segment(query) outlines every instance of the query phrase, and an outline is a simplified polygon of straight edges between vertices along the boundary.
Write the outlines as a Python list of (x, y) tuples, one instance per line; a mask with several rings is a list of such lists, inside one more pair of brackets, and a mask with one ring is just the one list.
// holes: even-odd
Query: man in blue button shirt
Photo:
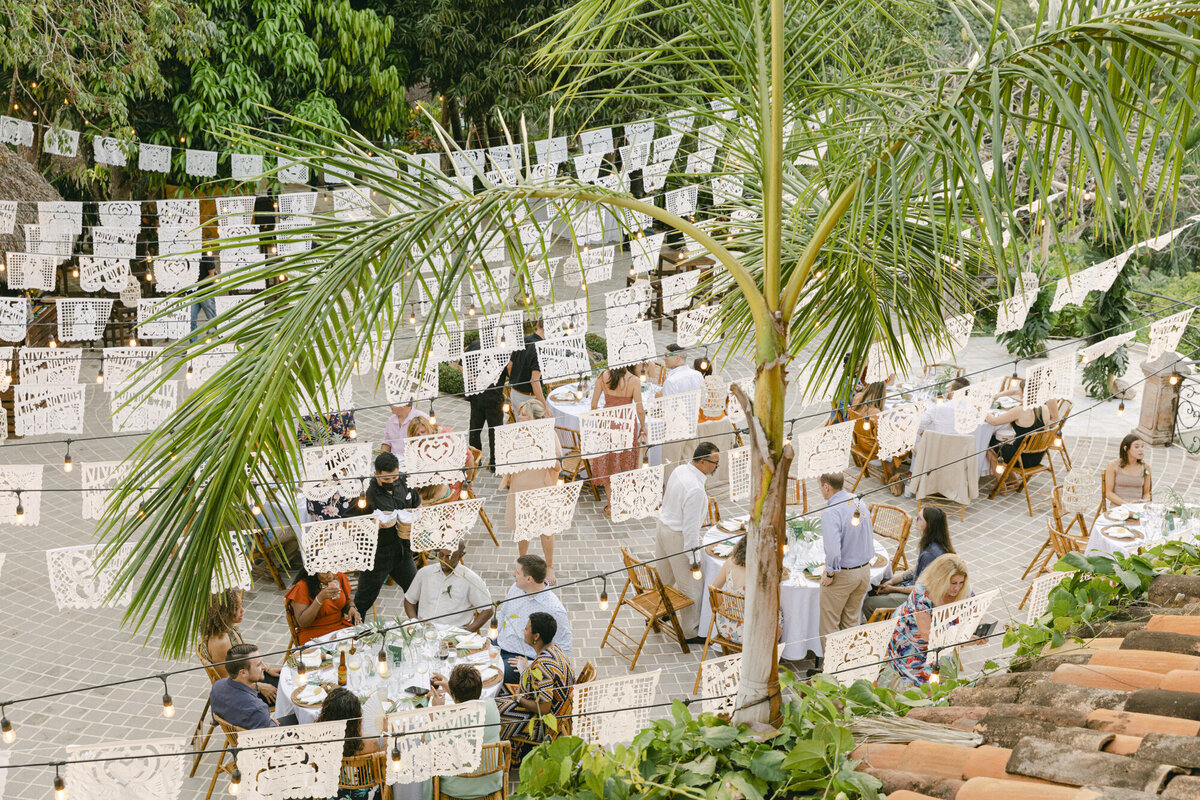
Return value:
[(874, 556), (873, 531), (867, 506), (861, 499), (843, 489), (844, 477), (840, 472), (820, 475), (819, 488), (828, 505), (821, 513), (821, 529), (825, 552), (825, 567), (820, 590), (820, 634), (822, 649), (829, 633), (858, 625), (864, 598), (870, 586), (870, 563)]
[(210, 693), (210, 702), (213, 714), (226, 722), (244, 729), (255, 729), (271, 727), (278, 724), (272, 719), (268, 705), (259, 697), (255, 684), (263, 680), (265, 666), (255, 644), (238, 644), (229, 649), (226, 659), (226, 671), (229, 676), (213, 683)]

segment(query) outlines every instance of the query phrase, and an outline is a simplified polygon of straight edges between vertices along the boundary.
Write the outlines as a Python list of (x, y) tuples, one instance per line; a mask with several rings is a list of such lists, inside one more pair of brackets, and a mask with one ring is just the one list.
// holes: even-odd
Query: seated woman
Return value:
[[(742, 535), (714, 579), (711, 585), (727, 593), (741, 596), (745, 595), (747, 537)], [(714, 612), (715, 627), (720, 635), (727, 640), (740, 644), (742, 640), (742, 631), (743, 623), (725, 617)], [(780, 636), (782, 633), (782, 608), (779, 616)]]
[[(227, 660), (230, 647), (245, 643), (238, 626), (244, 617), (245, 610), (242, 601), (243, 592), (239, 589), (227, 589), (214, 595), (201, 626), (201, 654), (223, 678), (229, 675), (222, 662)], [(270, 706), (274, 705), (279, 681), (280, 667), (264, 667), (264, 678), (253, 685), (262, 700)]]
[(876, 685), (900, 690), (929, 683), (932, 675), (927, 659), (932, 612), (935, 607), (949, 604), (970, 597), (966, 562), (956, 554), (947, 554), (939, 557), (927, 568), (909, 596), (893, 615), (897, 620), (887, 654), (889, 661), (881, 672)]
[[(569, 659), (553, 641), (558, 627), (555, 618), (546, 612), (532, 612), (524, 629), (524, 641), (534, 649), (536, 656), (532, 663), (520, 656), (510, 659), (510, 665), (520, 673), (519, 685), (507, 684), (496, 702), (503, 726), (501, 735), (508, 740), (521, 735), (536, 742), (551, 738), (552, 734), (539, 719), (546, 714), (560, 714), (570, 699), (574, 676)], [(527, 722), (536, 719), (532, 733), (526, 734)]]
[[(435, 425), (425, 416), (413, 418), (407, 428), (407, 438), (432, 435), (439, 433), (452, 433), (453, 429), (444, 425)], [(470, 470), (475, 466), (472, 452), (468, 449), (463, 470)], [(462, 481), (450, 485), (450, 495), (457, 500), (462, 486)]]
[(1149, 502), (1151, 498), (1152, 482), (1150, 469), (1144, 460), (1145, 444), (1136, 434), (1130, 433), (1123, 438), (1120, 444), (1118, 457), (1109, 462), (1104, 471), (1104, 498), (1111, 505), (1139, 502)]
[[(330, 691), (323, 702), (317, 722), (328, 722), (346, 720), (345, 739), (343, 750), (343, 759), (361, 755), (366, 755), (381, 751), (383, 748), (378, 738), (362, 738), (362, 721), (363, 711), (361, 703), (354, 693), (342, 686)], [(359, 789), (339, 789), (336, 798), (351, 800), (369, 800), (375, 787), (364, 787)]]
[(914, 526), (920, 537), (918, 546), (919, 554), (915, 568), (897, 574), (888, 579), (865, 598), (863, 614), (868, 620), (876, 610), (883, 608), (895, 608), (901, 605), (912, 592), (913, 587), (930, 564), (943, 554), (956, 552), (950, 542), (947, 517), (942, 509), (932, 506), (926, 506), (918, 513)]
[(886, 394), (886, 381), (879, 381), (867, 385), (853, 396), (851, 405), (847, 413), (847, 420), (859, 419), (866, 417), (876, 418), (884, 409), (884, 398)]
[[(453, 670), (448, 679), (436, 673), (431, 677), (432, 691), (430, 697), (431, 706), (445, 705), (447, 692), (453, 703), (459, 704), (480, 699), (482, 694), (482, 680), (477, 667), (467, 664), (459, 664)], [(507, 777), (502, 771), (489, 775), (474, 778), (451, 776), (442, 776), (439, 781), (439, 790), (442, 795), (468, 800), (487, 796), (500, 791)], [(483, 745), (500, 742), (500, 716), (495, 700), (486, 697), (483, 701), (485, 710)], [(430, 800), (432, 795), (432, 781), (426, 781), (423, 788), (425, 800)]]
[[(1058, 422), (1058, 401), (1052, 400), (1039, 407), (1028, 409), (1019, 405), (1009, 410), (994, 411), (985, 417), (985, 422), (998, 427), (1011, 424), (1015, 434), (1011, 440), (1003, 441), (993, 433), (986, 456), (994, 472), (999, 466), (1008, 464), (1015, 454), (1018, 448), (1028, 435), (1052, 429)], [(1031, 453), (1022, 453), (1021, 466), (1030, 467), (1040, 464), (1046, 451)], [(1019, 477), (1013, 476), (1013, 480), (1019, 481)], [(1003, 476), (1006, 481), (1011, 476)], [(1018, 384), (1023, 387), (1023, 380)]]
[(298, 643), (302, 645), (314, 638), (361, 623), (361, 616), (353, 604), (350, 584), (345, 574), (321, 572), (311, 576), (302, 566), (285, 597), (296, 620)]

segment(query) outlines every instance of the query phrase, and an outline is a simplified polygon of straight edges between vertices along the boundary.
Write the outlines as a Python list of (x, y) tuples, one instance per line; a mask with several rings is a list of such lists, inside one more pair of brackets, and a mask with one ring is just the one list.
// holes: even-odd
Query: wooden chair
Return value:
[(850, 491), (855, 493), (863, 477), (868, 474), (872, 466), (872, 461), (876, 461), (880, 471), (879, 479), (887, 487), (893, 496), (900, 496), (905, 488), (899, 479), (902, 473), (902, 465), (907, 453), (897, 457), (884, 460), (878, 458), (879, 448), (876, 422), (869, 417), (855, 419), (854, 425), (851, 452), (852, 461), (861, 468), (857, 477)]
[(716, 498), (710, 496), (708, 500), (707, 512), (703, 527), (708, 528), (720, 522), (721, 518), (719, 508), (719, 504)]
[(272, 545), (268, 539), (265, 531), (260, 528), (256, 528), (250, 531), (250, 544), (248, 556), (252, 568), (260, 560), (265, 564), (274, 582), (281, 591), (287, 589), (281, 576), (281, 570), (277, 567), (271, 554), (271, 550), (280, 548), (278, 544)]
[[(482, 457), (482, 451), (474, 447), (469, 447), (474, 466), (465, 470), (466, 479), (463, 484), (463, 492), (467, 496), (453, 499), (476, 499), (473, 489), (473, 485)], [(487, 513), (481, 505), (479, 512), (480, 517), (495, 545), (500, 546), (495, 534), (493, 526)]]
[(214, 713), (212, 718), (222, 729), (226, 738), (226, 747), (219, 752), (219, 759), (213, 773), (205, 800), (211, 800), (217, 778), (223, 771), (231, 775), (236, 766), (236, 760), (232, 758), (226, 763), (226, 756), (232, 748), (237, 748), (237, 734), (245, 729), (227, 722)]
[(1086, 548), (1087, 537), (1076, 537), (1058, 528), (1052, 518), (1047, 518), (1047, 525), (1052, 548), (1055, 555), (1060, 558), (1071, 552), (1083, 554)]
[[(503, 776), (499, 791), (480, 796), (480, 800), (508, 800), (508, 774), (511, 764), (512, 744), (508, 741), (501, 741), (482, 746), (482, 759), (479, 767), (471, 772), (463, 773), (460, 777), (476, 778), (499, 774)], [(433, 776), (432, 781), (432, 800), (455, 800), (451, 796), (442, 794), (440, 790), (441, 776)], [(343, 784), (342, 788), (355, 788)], [(376, 755), (383, 756), (382, 752)]]
[(665, 380), (668, 371), (666, 367), (663, 363), (656, 361), (646, 362), (646, 380), (651, 383), (661, 386)]
[(873, 611), (870, 617), (867, 624), (870, 624), (887, 620), (894, 616), (895, 608), (878, 608)]
[(505, 422), (510, 424), (516, 422), (516, 414), (517, 410), (512, 406), (510, 391), (510, 387), (506, 384), (502, 389), (503, 399), (503, 403), (507, 405), (508, 409), (506, 416)]
[[(514, 751), (519, 755), (537, 746), (543, 742), (555, 739), (560, 736), (571, 734), (571, 725), (573, 709), (573, 699), (571, 691), (568, 687), (566, 698), (555, 714), (557, 721), (557, 729), (551, 729), (538, 722), (536, 727), (542, 731), (544, 738), (539, 739), (526, 734), (526, 728), (522, 727), (519, 732), (510, 738)], [(597, 674), (594, 666), (589, 660), (576, 676), (572, 685), (594, 681)]]
[(1054, 429), (1056, 435), (1047, 451), (1046, 459), (1049, 459), (1054, 452), (1059, 454), (1068, 472), (1073, 468), (1070, 456), (1066, 446), (1064, 428), (1073, 407), (1073, 402), (1069, 400), (1058, 400), (1058, 407), (1059, 420)]
[(560, 458), (561, 471), (567, 473), (567, 481), (576, 481), (581, 473), (586, 474), (587, 485), (598, 502), (601, 498), (598, 489), (593, 479), (589, 461), (581, 456), (580, 432), (574, 429), (556, 426), (555, 431), (566, 435), (571, 443)]
[[(694, 601), (672, 586), (664, 585), (656, 568), (641, 562), (622, 547), (622, 554), (628, 577), (601, 644), (602, 650), (611, 636), (614, 642), (614, 651), (630, 661), (630, 672), (634, 669), (650, 630), (660, 630), (660, 626), (669, 625), (680, 645), (683, 653), (690, 653), (683, 629), (678, 618), (678, 612), (692, 605)], [(639, 640), (615, 625), (623, 607), (629, 607), (645, 620), (645, 627)]]
[[(1033, 508), (1029, 490), (1029, 482), (1032, 477), (1043, 472), (1049, 472), (1053, 484), (1057, 484), (1053, 465), (1046, 453), (1057, 435), (1055, 428), (1026, 434), (998, 477), (995, 485), (989, 495), (989, 499), (994, 499), (1002, 489), (1009, 475), (1015, 474), (1021, 477), (1023, 490), (1026, 498), (1029, 516), (1033, 518)], [(1022, 455), (1043, 453), (1043, 460), (1034, 466), (1026, 467), (1022, 465)]]
[[(339, 788), (349, 790), (362, 789), (379, 786), (381, 800), (392, 800), (392, 787), (386, 780), (386, 751), (382, 751), (343, 758), (339, 778)], [(434, 777), (434, 797), (437, 797), (437, 778)], [(485, 760), (488, 754), (487, 748), (497, 745), (484, 745)]]
[(693, 694), (699, 690), (702, 674), (702, 665), (711, 647), (720, 646), (723, 656), (742, 652), (742, 644), (724, 637), (716, 625), (718, 615), (739, 625), (744, 624), (745, 610), (745, 600), (744, 595), (727, 592), (714, 586), (707, 586), (712, 612), (701, 657), (701, 662), (693, 689)]
[(794, 477), (789, 476), (787, 486), (786, 505), (791, 506), (800, 505), (804, 513), (808, 512), (806, 483)]
[(285, 617), (290, 633), (290, 639), (288, 647), (293, 648), (299, 646), (299, 627), (298, 622), (292, 609), (290, 601), (285, 596), (284, 600), (285, 612)]
[(894, 541), (896, 545), (896, 549), (892, 559), (892, 566), (893, 572), (909, 568), (905, 551), (907, 542), (911, 532), (912, 518), (899, 507), (885, 504), (870, 504), (872, 528), (876, 535)]
[[(194, 777), (199, 763), (205, 752), (212, 735), (217, 727), (217, 723), (209, 717), (210, 701), (207, 697), (205, 705), (194, 729), (192, 739), (193, 748), (196, 752), (189, 777)], [(196, 655), (210, 681), (210, 686), (224, 676), (212, 665), (212, 661), (204, 641), (196, 645)], [(207, 731), (204, 731), (206, 720), (208, 724)], [(200, 740), (203, 731), (203, 741)]]

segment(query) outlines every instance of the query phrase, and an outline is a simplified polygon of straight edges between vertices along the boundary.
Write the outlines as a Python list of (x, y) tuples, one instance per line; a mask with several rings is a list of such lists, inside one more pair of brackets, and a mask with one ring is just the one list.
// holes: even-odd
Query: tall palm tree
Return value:
[[(758, 612), (747, 620), (738, 719), (770, 720), (778, 711), (776, 631), (787, 474), (794, 455), (785, 438), (784, 401), (789, 372), (802, 352), (806, 388), (821, 392), (843, 381), (842, 355), (861, 365), (871, 344), (881, 342), (892, 359), (926, 358), (947, 342), (944, 319), (972, 310), (984, 278), (1010, 287), (1032, 232), (1058, 227), (1044, 204), (1032, 216), (1017, 210), (1065, 185), (1054, 213), (1074, 217), (1086, 211), (1100, 228), (1154, 231), (1169, 214), (1197, 104), (1198, 2), (1168, 2), (1129, 6), (1071, 0), (1038, 6), (1023, 24), (980, 0), (950, 6), (972, 50), (965, 63), (939, 63), (925, 51), (918, 24), (934, 7), (844, 0), (824, 3), (751, 0), (582, 0), (546, 22), (538, 66), (561, 71), (564, 97), (597, 103), (615, 91), (644, 98), (647, 112), (692, 114), (703, 145), (719, 147), (711, 178), (742, 191), (719, 208), (721, 231), (626, 192), (524, 168), (488, 181), (472, 195), (424, 161), (403, 162), (357, 138), (342, 138), (321, 153), (304, 143), (237, 131), (231, 137), (355, 177), (376, 208), (360, 220), (321, 218), (296, 233), (312, 248), (246, 267), (199, 289), (206, 296), (286, 275), (212, 325), (222, 341), (173, 345), (163, 358), (196, 358), (223, 342), (236, 344), (237, 354), (136, 449), (102, 526), (110, 548), (135, 540), (136, 551), (118, 583), (139, 582), (129, 617), (140, 625), (165, 616), (164, 648), (178, 654), (194, 637), (217, 559), (271, 489), (298, 481), (292, 420), (334, 406), (333, 389), (348, 377), (358, 352), (380, 352), (401, 325), (394, 298), (410, 304), (420, 289), (435, 300), (420, 332), (427, 345), (442, 321), (455, 318), (453, 288), (499, 289), (483, 263), (497, 229), (524, 293), (541, 254), (519, 235), (520, 226), (548, 205), (570, 220), (586, 208), (605, 207), (640, 229), (646, 217), (689, 235), (719, 263), (702, 293), (722, 306), (714, 327), (730, 351), (746, 350), (757, 366), (752, 399), (746, 395), (753, 487), (746, 603)], [(510, 139), (530, 166), (536, 151), (523, 131)], [(257, 243), (254, 236), (220, 242), (221, 248)], [(136, 403), (153, 388), (153, 381), (130, 398)]]

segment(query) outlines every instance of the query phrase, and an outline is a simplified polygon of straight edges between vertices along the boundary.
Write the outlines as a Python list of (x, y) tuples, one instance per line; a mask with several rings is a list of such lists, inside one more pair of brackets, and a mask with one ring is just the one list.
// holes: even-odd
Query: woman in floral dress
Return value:
[(877, 681), (878, 685), (896, 689), (904, 689), (929, 683), (932, 675), (928, 660), (929, 638), (934, 608), (970, 597), (967, 566), (964, 560), (956, 554), (946, 554), (937, 558), (922, 574), (912, 593), (894, 614), (896, 625), (887, 654), (890, 663), (885, 665)]

